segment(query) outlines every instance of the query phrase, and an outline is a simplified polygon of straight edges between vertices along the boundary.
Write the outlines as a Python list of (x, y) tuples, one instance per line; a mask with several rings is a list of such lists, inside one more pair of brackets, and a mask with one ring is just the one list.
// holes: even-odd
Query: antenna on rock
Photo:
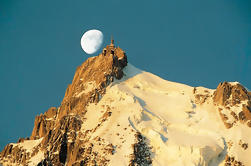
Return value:
[(114, 46), (114, 40), (112, 35), (111, 38), (111, 44), (109, 45)]

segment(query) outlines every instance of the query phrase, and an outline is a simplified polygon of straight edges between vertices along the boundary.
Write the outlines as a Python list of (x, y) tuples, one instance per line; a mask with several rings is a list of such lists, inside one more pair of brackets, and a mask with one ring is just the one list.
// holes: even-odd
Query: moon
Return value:
[(93, 30), (89, 30), (84, 33), (81, 39), (81, 46), (84, 51), (88, 54), (93, 54), (98, 51), (101, 46), (103, 42), (103, 33), (101, 31), (94, 29)]

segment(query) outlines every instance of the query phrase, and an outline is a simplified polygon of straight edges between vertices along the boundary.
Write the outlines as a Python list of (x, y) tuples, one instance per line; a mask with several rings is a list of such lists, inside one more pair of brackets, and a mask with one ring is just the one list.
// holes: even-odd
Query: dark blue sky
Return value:
[(76, 0), (72, 1), (66, 0), (0, 0), (0, 101), (1, 107), (0, 126), (0, 149), (9, 142), (16, 142), (19, 137), (26, 137), (30, 135), (32, 130), (35, 116), (46, 111), (50, 106), (59, 106), (65, 92), (67, 85), (71, 83), (76, 67), (89, 58), (82, 50), (80, 46), (80, 39), (84, 31), (95, 28), (101, 30), (105, 37), (105, 45), (109, 43), (110, 38), (113, 34), (116, 44), (126, 51), (129, 62), (137, 67), (153, 73), (168, 80), (187, 84), (193, 86), (203, 86), (215, 89), (220, 81), (238, 81), (251, 90), (251, 1), (239, 0), (165, 0), (161, 1), (155, 0), (129, 1), (109, 0), (105, 1), (95, 0)]

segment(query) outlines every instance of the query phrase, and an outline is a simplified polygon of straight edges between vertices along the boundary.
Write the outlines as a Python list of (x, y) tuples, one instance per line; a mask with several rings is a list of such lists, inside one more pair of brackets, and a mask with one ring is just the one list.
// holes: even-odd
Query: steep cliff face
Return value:
[(214, 101), (218, 104), (224, 106), (234, 106), (240, 104), (241, 104), (242, 101), (247, 101), (251, 100), (250, 94), (242, 85), (237, 82), (232, 83), (224, 82), (219, 84), (214, 94)]
[(95, 57), (90, 58), (77, 68), (72, 83), (68, 87), (60, 107), (53, 107), (35, 118), (34, 127), (30, 137), (19, 139), (17, 143), (9, 143), (0, 154), (0, 162), (4, 165), (36, 165), (40, 166), (57, 165), (73, 165), (77, 166), (84, 165), (110, 165), (115, 166), (122, 165), (139, 166), (152, 165), (166, 165), (179, 166), (183, 165), (200, 166), (247, 166), (251, 165), (251, 160), (249, 156), (251, 152), (250, 146), (251, 142), (251, 98), (250, 94), (241, 84), (225, 82), (219, 84), (216, 90), (209, 89), (202, 87), (191, 87), (186, 85), (164, 80), (152, 74), (136, 68), (127, 62), (127, 58), (124, 51), (112, 43), (103, 49), (102, 53)]
[[(5, 147), (0, 156), (2, 162), (6, 161), (10, 163), (23, 164), (23, 165), (35, 163), (30, 160), (38, 155), (40, 150), (43, 154), (39, 156), (41, 160), (45, 155), (45, 158), (39, 165), (51, 164), (56, 165), (64, 164), (68, 158), (67, 165), (78, 164), (77, 160), (82, 159), (80, 154), (85, 153), (85, 149), (92, 148), (92, 146), (88, 144), (88, 139), (81, 140), (80, 136), (84, 138), (88, 131), (79, 134), (86, 110), (86, 106), (90, 103), (97, 103), (105, 93), (106, 87), (116, 79), (121, 79), (123, 76), (123, 69), (127, 64), (127, 58), (124, 51), (120, 48), (116, 48), (112, 42), (99, 56), (88, 58), (82, 65), (78, 67), (72, 82), (68, 87), (66, 91), (65, 96), (59, 108), (52, 107), (49, 110), (35, 118), (34, 127), (30, 138), (21, 139), (23, 143), (24, 140), (29, 140), (31, 144), (33, 140), (39, 140), (39, 143), (31, 149), (40, 149), (31, 153), (26, 147), (19, 144), (10, 144)], [(87, 144), (82, 148), (78, 145)], [(105, 160), (96, 156), (100, 161)], [(28, 141), (24, 142), (28, 145)], [(88, 155), (92, 155), (91, 151)], [(90, 162), (89, 160), (84, 163)]]
[[(237, 83), (232, 83), (224, 82), (219, 84), (214, 94), (213, 98), (215, 103), (220, 106), (218, 109), (222, 119), (226, 127), (229, 128), (233, 127), (233, 125), (239, 122), (245, 124), (247, 124), (247, 126), (251, 127), (251, 97), (249, 93), (241, 84)], [(223, 108), (225, 108), (226, 109), (225, 114)]]

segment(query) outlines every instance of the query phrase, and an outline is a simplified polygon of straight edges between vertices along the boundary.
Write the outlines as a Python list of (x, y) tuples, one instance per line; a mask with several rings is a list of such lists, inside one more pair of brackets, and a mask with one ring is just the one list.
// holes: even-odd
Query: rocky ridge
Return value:
[[(89, 103), (97, 103), (105, 93), (106, 87), (116, 79), (121, 79), (123, 76), (123, 69), (127, 64), (127, 57), (124, 51), (120, 48), (114, 46), (114, 41), (112, 40), (110, 45), (109, 45), (104, 48), (102, 53), (95, 57), (88, 58), (82, 65), (77, 68), (72, 83), (68, 87), (60, 107), (57, 108), (53, 107), (51, 108), (43, 114), (36, 116), (32, 133), (30, 137), (26, 139), (22, 138), (17, 142), (20, 143), (30, 140), (40, 140), (38, 145), (33, 148), (31, 153), (17, 144), (8, 144), (3, 150), (0, 155), (0, 163), (4, 163), (26, 165), (31, 164), (30, 159), (37, 155), (39, 150), (43, 152), (42, 158), (45, 158), (37, 165), (64, 165), (67, 159), (67, 165), (85, 165), (89, 163), (105, 163), (107, 162), (104, 154), (101, 156), (93, 151), (93, 144), (87, 139), (91, 132), (87, 130), (79, 132), (85, 119), (86, 107)], [(104, 153), (111, 153), (113, 146), (109, 144), (102, 144)], [(106, 115), (103, 120), (105, 121), (107, 117)]]

